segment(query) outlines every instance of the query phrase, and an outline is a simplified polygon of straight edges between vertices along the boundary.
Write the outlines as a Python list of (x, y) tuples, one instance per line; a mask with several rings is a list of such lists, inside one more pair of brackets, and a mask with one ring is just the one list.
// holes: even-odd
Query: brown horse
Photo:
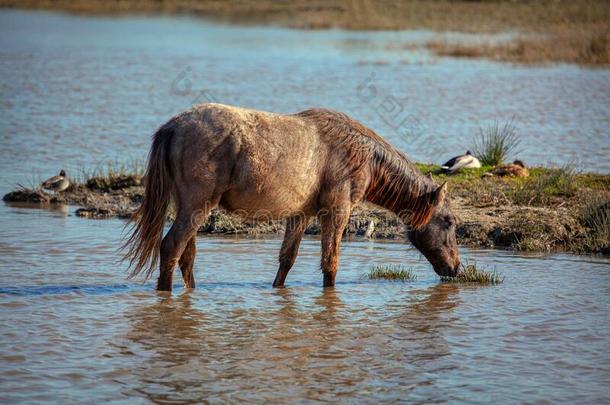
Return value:
[[(370, 129), (342, 113), (323, 109), (313, 109), (290, 115), (282, 115), (215, 104), (202, 104), (172, 118), (154, 134), (148, 161), (144, 200), (132, 220), (135, 224), (126, 245), (132, 277), (143, 271), (149, 278), (160, 260), (159, 290), (171, 290), (173, 270), (178, 262), (187, 288), (195, 288), (193, 272), (196, 233), (212, 209), (218, 206), (251, 218), (287, 218), (286, 232), (279, 256), (279, 268), (273, 286), (282, 286), (296, 258), (300, 242), (309, 219), (317, 215), (321, 226), (322, 257), (321, 262), (324, 286), (334, 286), (341, 238), (348, 221), (352, 207), (362, 201), (368, 201), (391, 210), (410, 226), (408, 237), (430, 262), (439, 275), (452, 276), (458, 274), (459, 256), (455, 235), (455, 219), (450, 209), (445, 184), (439, 187), (430, 178), (425, 176), (399, 151)], [(162, 238), (164, 223), (170, 199), (174, 202), (177, 212), (175, 221), (166, 236)]]

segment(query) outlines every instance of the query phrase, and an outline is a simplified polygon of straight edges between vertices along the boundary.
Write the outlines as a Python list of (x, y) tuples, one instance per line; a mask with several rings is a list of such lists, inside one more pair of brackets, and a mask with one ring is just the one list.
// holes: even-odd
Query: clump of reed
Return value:
[(462, 265), (462, 270), (456, 277), (441, 277), (442, 282), (455, 283), (473, 283), (487, 285), (494, 285), (502, 283), (504, 279), (502, 275), (495, 271), (487, 271), (482, 269), (478, 269), (475, 264)]
[(516, 127), (512, 119), (501, 126), (497, 120), (485, 129), (480, 129), (478, 138), (475, 140), (473, 148), (474, 155), (478, 158), (483, 166), (495, 166), (504, 163), (510, 154), (515, 153), (520, 141), (516, 131)]
[(410, 269), (400, 265), (377, 265), (372, 267), (370, 271), (362, 276), (361, 278), (372, 280), (378, 280), (380, 279), (394, 281), (413, 281), (417, 278), (414, 272)]

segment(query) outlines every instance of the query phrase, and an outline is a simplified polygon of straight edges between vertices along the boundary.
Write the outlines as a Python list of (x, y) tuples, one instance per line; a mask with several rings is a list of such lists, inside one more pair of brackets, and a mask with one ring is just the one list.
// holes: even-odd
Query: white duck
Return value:
[(69, 181), (64, 170), (61, 170), (59, 174), (48, 179), (43, 182), (42, 186), (44, 189), (53, 191), (57, 193), (66, 190), (70, 185)]
[(461, 169), (470, 168), (480, 168), (481, 164), (479, 160), (474, 156), (469, 149), (465, 154), (454, 157), (441, 166), (443, 171), (449, 174), (453, 174)]

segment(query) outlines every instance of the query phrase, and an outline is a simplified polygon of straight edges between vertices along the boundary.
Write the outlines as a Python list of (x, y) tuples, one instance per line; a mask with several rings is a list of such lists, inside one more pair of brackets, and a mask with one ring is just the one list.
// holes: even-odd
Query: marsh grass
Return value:
[(361, 277), (362, 278), (370, 280), (378, 280), (380, 279), (394, 281), (413, 281), (417, 278), (414, 272), (410, 269), (400, 265), (377, 265), (372, 267), (372, 269)]
[(449, 41), (441, 38), (430, 41), (425, 44), (426, 48), (436, 55), (444, 57), (469, 58), (484, 58), (504, 62), (514, 62), (528, 64), (538, 64), (553, 61), (595, 66), (607, 66), (610, 62), (610, 50), (609, 41), (610, 35), (605, 28), (591, 26), (581, 29), (574, 27), (566, 27), (551, 33), (547, 32), (543, 35), (520, 35), (509, 41), (490, 41), (474, 43)]
[(478, 137), (475, 141), (473, 148), (474, 155), (478, 158), (483, 166), (495, 166), (503, 163), (507, 159), (509, 155), (515, 153), (518, 147), (520, 142), (513, 119), (501, 125), (496, 120), (484, 130), (480, 128)]
[(134, 186), (139, 186), (143, 177), (145, 169), (145, 165), (142, 160), (134, 159), (126, 162), (112, 161), (103, 162), (93, 169), (85, 168), (80, 168), (80, 175), (75, 178), (77, 182), (85, 185), (91, 189), (106, 191), (121, 189)]
[(143, 176), (145, 171), (145, 162), (140, 159), (133, 159), (126, 161), (103, 161), (94, 168), (80, 167), (80, 175), (75, 179), (82, 183), (86, 183), (93, 178), (104, 178), (110, 180), (127, 176)]
[(590, 202), (584, 205), (580, 213), (580, 222), (587, 230), (582, 245), (583, 251), (598, 251), (602, 249), (607, 249), (610, 245), (610, 201), (607, 196), (598, 196), (592, 198)]
[(507, 194), (514, 203), (524, 205), (545, 205), (550, 203), (553, 197), (561, 197), (568, 198), (574, 196), (578, 189), (577, 178), (578, 173), (573, 165), (568, 164), (557, 168), (549, 168), (539, 173), (534, 172), (530, 178), (519, 184)]
[(494, 270), (495, 271), (488, 271), (477, 268), (475, 264), (462, 265), (462, 271), (457, 277), (441, 277), (442, 282), (455, 283), (473, 283), (485, 285), (494, 285), (502, 283), (504, 281), (504, 277)]

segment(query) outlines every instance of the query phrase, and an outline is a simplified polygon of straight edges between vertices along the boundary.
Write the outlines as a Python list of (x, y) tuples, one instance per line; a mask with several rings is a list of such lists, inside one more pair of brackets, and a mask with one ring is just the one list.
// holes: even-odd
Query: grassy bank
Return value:
[[(417, 164), (422, 172), (431, 174), (437, 182), (448, 181), (454, 211), (458, 218), (457, 236), (460, 244), (477, 247), (502, 247), (519, 250), (544, 252), (562, 250), (578, 253), (600, 252), (610, 254), (610, 175), (579, 173), (568, 167), (552, 168), (530, 168), (530, 176), (526, 178), (496, 177), (484, 176), (492, 167), (473, 169), (449, 176), (442, 173), (439, 166), (430, 164)], [(65, 192), (58, 195), (48, 194), (39, 189), (18, 189), (4, 196), (7, 202), (66, 203), (80, 206), (76, 215), (92, 218), (130, 217), (143, 198), (141, 174), (109, 169), (96, 175), (85, 176)], [(404, 239), (405, 233), (404, 225), (392, 214), (378, 207), (364, 204), (353, 210), (346, 232), (347, 236), (383, 239)], [(282, 233), (285, 225), (280, 221), (253, 222), (215, 210), (199, 231), (203, 233), (260, 235)], [(316, 235), (321, 231), (317, 222), (312, 220), (305, 233)]]
[(530, 63), (556, 61), (592, 65), (608, 65), (610, 52), (610, 2), (603, 0), (582, 0), (575, 2), (564, 0), (520, 0), (516, 1), (494, 0), (487, 1), (445, 0), (432, 1), (414, 0), (399, 1), (385, 0), (347, 0), (275, 2), (270, 0), (258, 1), (246, 0), (233, 2), (214, 0), (123, 0), (107, 1), (85, 0), (0, 0), (0, 7), (59, 10), (76, 13), (105, 14), (190, 14), (224, 21), (253, 24), (271, 24), (299, 28), (319, 29), (328, 28), (359, 29), (420, 29), (482, 33), (518, 31), (519, 35), (509, 42), (472, 44), (455, 42), (441, 38), (422, 45), (440, 56), (483, 57), (503, 61)]
[(448, 181), (458, 215), (462, 221), (457, 233), (462, 242), (472, 245), (507, 246), (513, 249), (531, 251), (548, 251), (563, 249), (575, 252), (593, 252), (606, 250), (610, 247), (609, 230), (610, 175), (579, 173), (569, 166), (553, 168), (529, 168), (530, 176), (526, 178), (502, 177), (487, 177), (483, 175), (492, 169), (488, 165), (478, 169), (472, 169), (450, 176), (442, 173), (439, 166), (427, 164), (417, 164), (422, 172), (431, 174), (437, 182)]

